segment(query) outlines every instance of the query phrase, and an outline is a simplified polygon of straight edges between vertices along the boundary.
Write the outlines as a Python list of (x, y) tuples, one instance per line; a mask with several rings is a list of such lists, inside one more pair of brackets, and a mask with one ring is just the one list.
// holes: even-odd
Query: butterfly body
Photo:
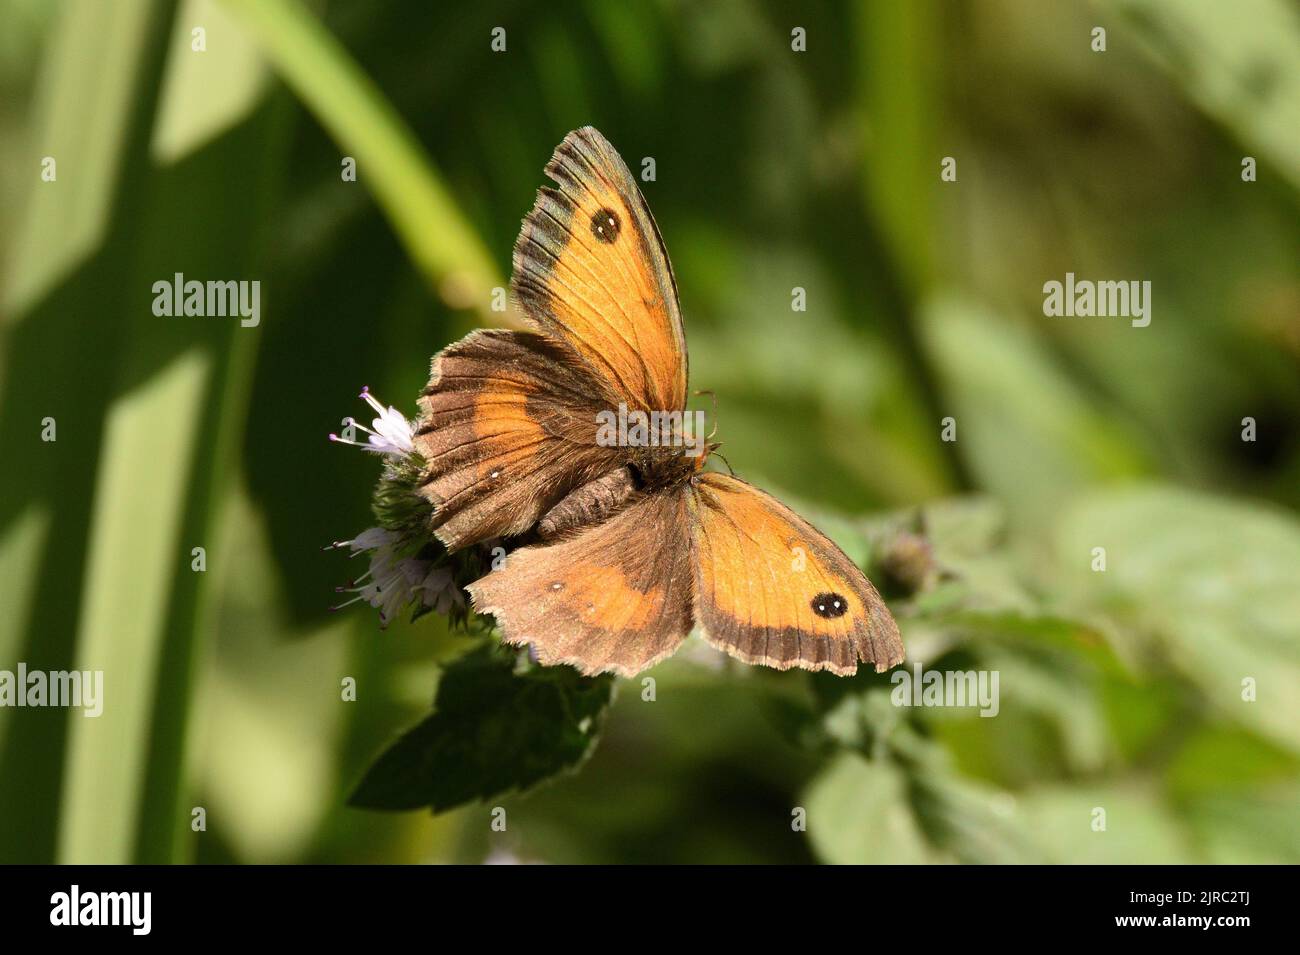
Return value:
[[(531, 330), (476, 332), (435, 356), (415, 442), (427, 465), (422, 491), (433, 506), (432, 530), (450, 550), (501, 536), (520, 544), (497, 569), (468, 587), (477, 611), (495, 616), (507, 643), (532, 646), (542, 663), (569, 663), (586, 673), (635, 674), (673, 652), (693, 629), (729, 654), (751, 663), (852, 673), (861, 659), (882, 670), (901, 662), (904, 653), (896, 624), (870, 582), (839, 548), (778, 501), (739, 479), (704, 467), (715, 445), (681, 428), (687, 395), (686, 343), (671, 264), (648, 206), (619, 155), (598, 131), (588, 127), (567, 135), (546, 167), (556, 186), (542, 188), (516, 243), (512, 287)], [(603, 438), (597, 424), (616, 409), (629, 420), (673, 422), (673, 427), (620, 429), (616, 443)]]

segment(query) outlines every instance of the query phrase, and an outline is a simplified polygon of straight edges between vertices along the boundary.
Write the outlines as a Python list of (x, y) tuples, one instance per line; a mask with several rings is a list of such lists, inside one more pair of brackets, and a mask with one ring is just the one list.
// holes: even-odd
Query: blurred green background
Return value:
[[(804, 861), (1297, 862), (1300, 846), (1300, 12), (1286, 0), (1161, 0), (782, 3), (205, 0), (0, 0), (0, 668), (104, 669), (105, 714), (0, 708), (0, 861)], [(693, 643), (656, 669), (656, 701), (624, 681), (598, 750), (582, 770), (529, 794), (445, 813), (377, 814), (343, 805), (375, 753), (428, 711), (440, 665), (464, 647), (435, 616), (381, 631), (368, 607), (329, 615), (333, 591), (355, 568), (320, 546), (366, 528), (376, 460), (327, 443), (363, 385), (412, 414), (432, 352), (498, 315), (488, 307), (554, 145), (582, 124), (600, 127), (634, 169), (654, 156), (658, 176), (642, 186), (674, 258), (688, 330), (693, 387), (716, 390), (726, 454), (739, 474), (784, 495), (864, 561), (921, 508), (943, 579), (897, 605), (911, 664), (1000, 672), (1000, 714), (889, 706), (887, 680), (750, 670)], [(1042, 284), (1070, 271), (1082, 278), (1152, 281), (1152, 323), (1044, 317)], [(175, 274), (262, 282), (262, 321), (154, 317), (152, 284)], [(507, 832), (488, 828), (496, 803), (508, 808)], [(358, 182), (342, 181), (341, 157), (356, 157)], [(956, 418), (957, 441), (940, 441), (940, 419)], [(957, 182), (940, 181), (944, 156), (957, 159)], [(357, 701), (339, 701), (345, 676), (357, 678)], [(1093, 547), (1106, 547), (1107, 572), (1092, 572)], [(1258, 181), (1242, 181), (1244, 156), (1257, 159)], [(193, 547), (206, 548), (207, 571), (191, 571)], [(792, 288), (806, 289), (807, 311), (791, 311)], [(194, 806), (207, 810), (207, 831), (191, 831)], [(792, 831), (794, 808), (807, 809), (808, 832)]]

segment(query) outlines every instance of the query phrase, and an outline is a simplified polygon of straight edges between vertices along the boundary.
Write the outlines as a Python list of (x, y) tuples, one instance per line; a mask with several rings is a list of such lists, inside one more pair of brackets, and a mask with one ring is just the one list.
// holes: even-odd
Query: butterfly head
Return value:
[(702, 453), (695, 455), (692, 459), (694, 464), (693, 468), (694, 472), (702, 471), (709, 458), (716, 450), (722, 446), (720, 442), (706, 442), (703, 447)]

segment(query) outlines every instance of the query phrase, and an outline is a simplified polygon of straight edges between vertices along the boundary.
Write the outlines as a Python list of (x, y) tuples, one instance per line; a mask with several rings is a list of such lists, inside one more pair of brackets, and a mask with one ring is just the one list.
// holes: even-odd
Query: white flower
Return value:
[(395, 542), (395, 535), (388, 531), (375, 526), (364, 531), (351, 541), (335, 542), (334, 547), (348, 546), (355, 554), (365, 550), (375, 550), (381, 547), (388, 546)]
[(406, 565), (424, 563), (410, 558), (398, 558), (394, 551), (398, 536), (382, 528), (369, 528), (352, 540), (335, 542), (332, 547), (337, 548), (348, 547), (352, 552), (352, 557), (369, 551), (369, 565), (366, 572), (337, 591), (356, 594), (352, 598), (332, 608), (335, 612), (358, 601), (363, 601), (380, 610), (381, 626), (386, 626), (401, 609), (417, 599), (412, 585), (417, 579)]
[(398, 557), (395, 548), (399, 543), (398, 535), (385, 529), (376, 527), (365, 530), (352, 540), (335, 542), (331, 548), (349, 548), (354, 556), (369, 551), (369, 565), (366, 572), (337, 591), (355, 594), (352, 598), (332, 608), (334, 612), (361, 600), (380, 610), (381, 626), (385, 627), (404, 608), (417, 602), (439, 613), (445, 614), (455, 607), (465, 605), (465, 596), (455, 582), (451, 571), (445, 567), (435, 567), (432, 561), (411, 557)]
[(428, 571), (418, 586), (423, 604), (439, 614), (448, 614), (453, 608), (464, 607), (466, 602), (464, 592), (456, 583), (450, 569), (443, 567), (436, 567)]
[(413, 424), (393, 406), (385, 407), (372, 396), (366, 385), (360, 395), (378, 415), (372, 422), (372, 427), (368, 428), (350, 417), (344, 419), (344, 424), (359, 429), (369, 435), (366, 444), (334, 433), (329, 434), (330, 440), (359, 447), (377, 453), (404, 456), (413, 451)]

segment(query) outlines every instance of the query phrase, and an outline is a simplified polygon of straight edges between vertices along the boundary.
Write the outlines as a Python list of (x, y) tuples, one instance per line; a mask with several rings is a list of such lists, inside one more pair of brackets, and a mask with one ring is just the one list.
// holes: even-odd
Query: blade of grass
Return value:
[[(152, 240), (137, 266), (137, 284), (174, 272), (260, 278), (265, 286), (265, 251), (278, 221), (277, 208), (294, 111), (287, 93), (265, 98), (267, 69), (257, 48), (212, 0), (185, 0), (170, 43), (179, 54), (167, 65), (152, 153), (163, 162), (156, 175), (147, 218), (140, 227), (152, 236), (172, 236), (194, 218), (208, 227), (183, 243)], [(202, 544), (214, 568), (230, 562), (229, 543), (222, 531), (222, 501), (237, 482), (261, 330), (228, 326), (203, 332), (213, 363), (210, 387), (189, 414), (190, 426), (204, 438), (194, 447), (193, 480), (188, 482), (163, 644), (158, 659), (142, 787), (137, 804), (134, 861), (147, 864), (192, 861), (197, 845), (190, 823), (188, 751), (200, 679), (196, 664), (216, 634), (212, 607), (218, 574), (189, 572), (189, 547)], [(188, 55), (191, 23), (205, 23), (209, 48), (202, 56)], [(145, 317), (139, 328), (139, 337), (166, 335), (168, 330)], [(211, 77), (224, 71), (247, 74), (244, 83), (214, 84)], [(244, 173), (235, 181), (225, 171), (236, 166)]]
[[(103, 670), (103, 713), (96, 719), (73, 714), (60, 820), (59, 862), (84, 864), (117, 864), (131, 861), (159, 663), (166, 635), (166, 615), (172, 582), (184, 557), (178, 545), (192, 447), (198, 436), (191, 423), (206, 391), (212, 361), (201, 350), (187, 353), (136, 393), (117, 401), (110, 413), (97, 487), (92, 536), (77, 644), (77, 670)], [(177, 449), (173, 467), (157, 467), (157, 447)]]
[(857, 12), (861, 54), (860, 88), (868, 141), (864, 154), (863, 178), (869, 204), (889, 243), (902, 274), (912, 292), (926, 291), (934, 279), (935, 185), (938, 181), (940, 155), (935, 145), (941, 105), (938, 94), (939, 61), (942, 42), (939, 11), (931, 0), (899, 4), (860, 4)]
[(504, 284), (485, 245), (463, 215), (409, 127), (343, 47), (298, 0), (222, 0), (235, 19), (244, 25), (284, 80), (347, 154), (356, 158), (358, 180), (369, 187), (398, 234), (413, 262), (448, 306), (475, 309), (485, 324), (500, 324), (502, 315), (490, 310), (490, 289)]
[[(900, 4), (859, 3), (855, 7), (855, 30), (861, 59), (857, 84), (866, 141), (862, 169), (863, 194), (880, 238), (880, 247), (894, 274), (891, 308), (883, 312), (935, 430), (947, 410), (937, 366), (922, 342), (918, 316), (941, 278), (933, 237), (937, 231), (937, 187), (941, 154), (936, 145), (945, 104), (940, 94), (944, 43), (941, 12), (934, 0), (917, 0)], [(954, 442), (936, 442), (957, 488), (973, 488), (971, 471)]]
[(217, 0), (185, 0), (176, 18), (170, 49), (182, 51), (191, 44), (193, 25), (202, 24), (206, 32), (206, 50), (200, 55), (178, 55), (170, 58), (164, 78), (163, 93), (152, 145), (153, 156), (160, 162), (171, 162), (181, 158), (247, 118), (248, 114), (264, 99), (270, 73), (254, 44), (245, 38), (244, 32), (231, 20)]
[[(51, 516), (47, 505), (32, 505), (0, 535), (0, 581), (5, 581), (4, 596), (5, 613), (0, 614), (0, 668), (12, 668), (21, 657), (24, 635), (21, 628), (32, 613), (36, 586), (34, 571), (39, 565), (39, 557), (47, 542)], [(0, 751), (3, 751), (4, 735), (9, 723), (17, 717), (17, 710), (4, 706), (0, 711)]]
[[(98, 247), (108, 221), (131, 113), (138, 107), (133, 98), (136, 65), (141, 56), (151, 4), (139, 2), (110, 5), (91, 0), (76, 0), (67, 4), (51, 40), (50, 52), (44, 64), (32, 113), (36, 120), (29, 147), (29, 164), (22, 169), (36, 183), (27, 197), (22, 228), (24, 241), (14, 243), (12, 259), (6, 264), (4, 314), (17, 321), (36, 300)], [(41, 180), (43, 157), (54, 158), (56, 178), (52, 183)]]
[[(20, 318), (5, 325), (3, 353), (9, 372), (0, 383), (0, 443), (22, 455), (23, 466), (0, 470), (0, 526), (8, 529), (31, 507), (50, 517), (42, 547), (34, 545), (19, 575), (0, 580), (0, 605), (13, 614), (18, 658), (34, 669), (70, 669), (74, 663), (98, 460), (106, 411), (112, 400), (127, 311), (118, 290), (131, 262), (136, 237), (121, 228), (135, 220), (138, 200), (148, 185), (147, 152), (173, 5), (169, 0), (125, 0), (110, 9), (89, 0), (66, 5), (42, 65), (45, 86), (63, 107), (43, 117), (49, 142), (67, 144), (54, 183), (32, 176), (28, 189), (49, 191), (48, 199), (31, 198), (29, 217), (13, 245), (43, 276), (22, 294)], [(24, 710), (9, 720), (0, 751), (0, 860), (50, 863), (55, 857), (69, 717), (67, 709)], [(71, 260), (58, 247), (69, 239), (62, 230), (94, 220), (105, 238), (97, 249), (80, 248)], [(47, 416), (57, 421), (57, 441), (43, 442), (33, 425)], [(87, 142), (73, 126), (108, 126)], [(44, 273), (50, 262), (60, 263), (56, 273)], [(105, 86), (119, 92), (105, 100)]]

